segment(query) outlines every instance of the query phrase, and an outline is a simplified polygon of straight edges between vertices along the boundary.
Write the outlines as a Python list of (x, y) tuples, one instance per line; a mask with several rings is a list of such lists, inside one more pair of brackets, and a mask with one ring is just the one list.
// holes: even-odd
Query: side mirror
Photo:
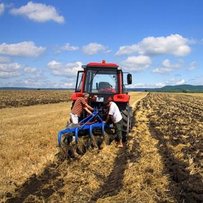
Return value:
[(127, 82), (128, 86), (130, 84), (132, 84), (132, 76), (129, 72), (127, 75)]

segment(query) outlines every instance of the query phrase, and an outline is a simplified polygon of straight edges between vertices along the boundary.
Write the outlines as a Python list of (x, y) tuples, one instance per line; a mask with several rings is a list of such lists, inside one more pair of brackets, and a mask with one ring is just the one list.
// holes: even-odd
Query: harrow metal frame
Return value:
[[(95, 128), (100, 128), (102, 132), (103, 137), (104, 136), (106, 127), (110, 127), (109, 125), (105, 123), (99, 114), (98, 110), (96, 109), (94, 109), (94, 112), (90, 115), (85, 118), (79, 122), (77, 127), (69, 127), (64, 129), (60, 131), (59, 130), (58, 137), (58, 142), (59, 148), (61, 145), (61, 139), (64, 134), (70, 134), (72, 133), (74, 137), (75, 135), (75, 139), (76, 145), (78, 142), (78, 135), (80, 131), (85, 130), (89, 130), (89, 131), (88, 135), (92, 138), (94, 137), (93, 130)], [(96, 122), (93, 121), (96, 120)]]

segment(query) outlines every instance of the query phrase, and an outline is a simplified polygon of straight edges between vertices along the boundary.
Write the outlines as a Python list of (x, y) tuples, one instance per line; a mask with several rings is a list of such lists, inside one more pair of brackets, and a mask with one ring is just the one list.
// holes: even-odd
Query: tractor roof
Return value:
[(102, 62), (98, 63), (100, 62), (91, 62), (86, 65), (86, 67), (97, 67), (112, 68), (118, 68), (119, 66), (117, 64), (113, 63), (106, 63), (105, 59), (104, 61), (103, 59)]

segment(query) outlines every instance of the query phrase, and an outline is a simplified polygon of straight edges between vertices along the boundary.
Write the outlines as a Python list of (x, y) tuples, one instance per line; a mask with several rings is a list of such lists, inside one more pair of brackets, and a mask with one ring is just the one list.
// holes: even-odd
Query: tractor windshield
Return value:
[(85, 86), (85, 92), (92, 93), (101, 93), (108, 94), (117, 93), (118, 91), (118, 86), (117, 71), (115, 70), (110, 70), (112, 71), (106, 70), (89, 70), (88, 69), (86, 77), (87, 75)]

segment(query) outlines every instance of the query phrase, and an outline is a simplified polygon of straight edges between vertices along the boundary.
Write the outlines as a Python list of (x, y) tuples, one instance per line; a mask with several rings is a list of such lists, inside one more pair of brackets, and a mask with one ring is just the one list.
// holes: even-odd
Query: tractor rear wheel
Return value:
[(121, 113), (123, 118), (123, 142), (126, 142), (127, 140), (128, 135), (132, 128), (132, 108), (128, 106), (126, 106), (126, 110), (125, 108)]

